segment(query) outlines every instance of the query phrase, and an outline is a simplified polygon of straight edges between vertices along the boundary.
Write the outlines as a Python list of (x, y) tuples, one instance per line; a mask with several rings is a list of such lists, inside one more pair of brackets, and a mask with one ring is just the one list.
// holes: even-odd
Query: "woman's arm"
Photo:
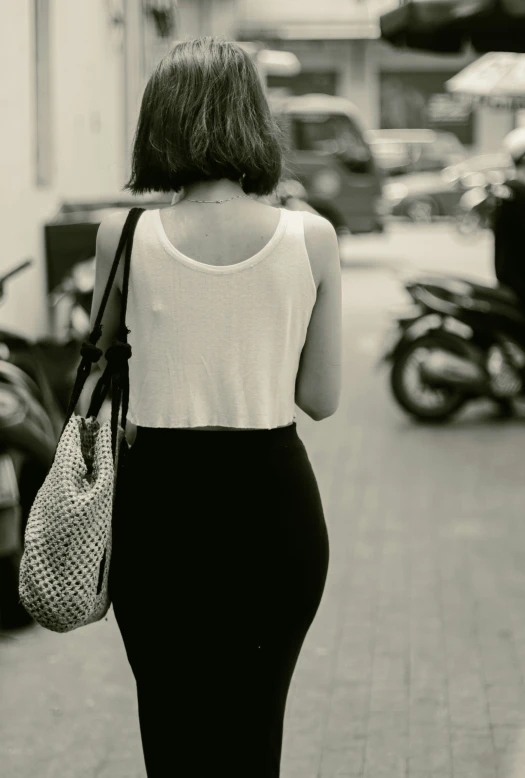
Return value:
[[(93, 328), (113, 262), (124, 224), (128, 214), (127, 210), (108, 215), (102, 221), (97, 232), (96, 247), (96, 266), (95, 284), (91, 312), (91, 328)], [(117, 335), (121, 305), (121, 292), (123, 277), (124, 249), (102, 321), (102, 335), (97, 345), (101, 348), (104, 354)], [(106, 363), (104, 355), (98, 363), (103, 370)]]
[[(105, 216), (100, 225), (97, 234), (96, 243), (95, 284), (91, 309), (90, 322), (91, 330), (93, 328), (113, 262), (118, 244), (128, 211), (118, 212)], [(119, 266), (106, 307), (102, 321), (102, 334), (97, 344), (103, 353), (97, 364), (97, 369), (103, 371), (106, 366), (105, 352), (118, 334), (118, 329), (121, 306), (121, 292), (123, 277), (123, 269), (124, 255), (122, 255)], [(88, 408), (91, 394), (94, 385), (92, 381), (88, 381), (84, 389), (81, 401), (83, 407)]]
[(299, 408), (313, 419), (318, 421), (334, 414), (339, 406), (342, 388), (342, 283), (338, 239), (333, 227), (325, 218), (309, 214), (304, 218), (305, 232), (305, 240), (308, 254), (316, 266), (321, 268), (321, 276), (317, 291), (317, 296), (310, 320), (304, 346), (301, 354), (295, 389), (295, 401)]

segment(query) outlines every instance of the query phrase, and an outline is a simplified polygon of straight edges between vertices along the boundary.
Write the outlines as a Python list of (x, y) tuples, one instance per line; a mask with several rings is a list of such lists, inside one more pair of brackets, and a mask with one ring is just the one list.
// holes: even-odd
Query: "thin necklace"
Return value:
[(194, 199), (186, 197), (182, 199), (187, 201), (199, 203), (220, 203), (233, 200), (235, 199), (251, 197), (248, 195), (244, 194), (233, 197), (220, 200), (204, 200)]

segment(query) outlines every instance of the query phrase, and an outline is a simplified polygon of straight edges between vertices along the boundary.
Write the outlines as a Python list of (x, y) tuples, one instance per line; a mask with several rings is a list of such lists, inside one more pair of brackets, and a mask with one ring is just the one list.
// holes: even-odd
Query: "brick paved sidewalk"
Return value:
[[(372, 372), (373, 355), (358, 345), (377, 331), (376, 317), (346, 313), (345, 394), (337, 416), (318, 424), (299, 417), (299, 428), (320, 483), (330, 536), (331, 564), (324, 598), (301, 655), (289, 695), (281, 778), (523, 778), (525, 774), (525, 488), (524, 425), (519, 422), (496, 422), (477, 414), (443, 428), (412, 425), (396, 410), (387, 393), (385, 376)], [(109, 620), (63, 637), (37, 629), (0, 641), (0, 778), (145, 778), (140, 747), (133, 681), (112, 615)]]
[(296, 671), (289, 701), (283, 767), (284, 778), (525, 778), (525, 470), (523, 421), (503, 422), (491, 418), (491, 408), (481, 404), (447, 427), (412, 425), (395, 408), (386, 390), (386, 375), (371, 383), (372, 359), (359, 354), (359, 337), (374, 326), (349, 315), (346, 329), (354, 332), (347, 358), (344, 409), (317, 432), (309, 426), (304, 437), (323, 490), (331, 540), (331, 566), (325, 596)]

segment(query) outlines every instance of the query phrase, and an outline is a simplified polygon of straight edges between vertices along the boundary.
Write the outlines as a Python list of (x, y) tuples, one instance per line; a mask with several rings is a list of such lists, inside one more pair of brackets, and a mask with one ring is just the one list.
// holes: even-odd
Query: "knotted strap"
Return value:
[(112, 403), (111, 418), (113, 451), (115, 455), (119, 418), (119, 413), (121, 409), (121, 417), (120, 424), (125, 430), (129, 400), (129, 374), (128, 361), (131, 356), (131, 347), (129, 343), (117, 339), (106, 351), (107, 366), (94, 389), (87, 415), (88, 417), (97, 416), (110, 390)]
[(96, 345), (102, 334), (102, 320), (116, 275), (122, 252), (125, 247), (124, 273), (119, 328), (116, 340), (106, 351), (107, 365), (93, 392), (87, 417), (97, 416), (110, 389), (112, 390), (112, 431), (113, 453), (115, 454), (120, 409), (122, 405), (121, 425), (125, 429), (129, 399), (129, 378), (128, 361), (131, 355), (131, 347), (127, 341), (128, 330), (126, 324), (126, 317), (133, 236), (138, 220), (145, 209), (134, 207), (130, 211), (122, 230), (115, 256), (93, 328), (86, 342), (82, 344), (80, 352), (82, 358), (78, 370), (67, 412), (64, 428), (73, 414), (93, 364), (99, 360), (103, 351)]
[(102, 355), (102, 350), (92, 343), (87, 341), (82, 344), (80, 352), (81, 356), (91, 363), (95, 363), (99, 360)]

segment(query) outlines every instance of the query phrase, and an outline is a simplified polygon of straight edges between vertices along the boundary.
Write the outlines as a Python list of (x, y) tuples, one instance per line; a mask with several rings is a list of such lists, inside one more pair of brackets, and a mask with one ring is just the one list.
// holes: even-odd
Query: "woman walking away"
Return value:
[[(146, 86), (134, 141), (132, 175), (126, 186), (132, 193), (157, 192), (179, 193), (175, 206), (142, 212), (136, 229), (131, 260), (127, 322), (131, 347), (129, 418), (136, 436), (119, 477), (113, 524), (113, 544), (109, 585), (115, 615), (136, 682), (142, 743), (148, 778), (184, 777), (273, 778), (279, 777), (286, 698), (301, 647), (322, 599), (328, 568), (329, 544), (318, 484), (296, 425), (295, 404), (317, 422), (335, 413), (341, 393), (341, 276), (336, 236), (329, 222), (315, 214), (275, 208), (262, 199), (275, 190), (282, 172), (281, 143), (255, 65), (239, 46), (213, 37), (178, 43), (160, 63)], [(115, 213), (102, 220), (97, 237), (97, 270), (93, 310), (97, 311), (126, 214)], [(102, 348), (111, 342), (116, 332), (123, 278), (121, 270), (106, 310)]]

